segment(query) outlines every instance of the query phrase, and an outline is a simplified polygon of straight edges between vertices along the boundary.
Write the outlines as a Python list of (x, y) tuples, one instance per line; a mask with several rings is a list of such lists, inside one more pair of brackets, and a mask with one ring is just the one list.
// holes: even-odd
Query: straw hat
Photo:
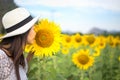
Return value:
[(4, 36), (0, 37), (0, 39), (1, 39), (13, 36), (21, 34), (26, 32), (36, 23), (39, 18), (39, 16), (38, 16), (34, 18), (32, 18), (32, 17), (28, 11), (24, 8), (17, 8), (8, 12), (3, 16), (2, 21), (3, 26), (6, 31), (6, 34)]

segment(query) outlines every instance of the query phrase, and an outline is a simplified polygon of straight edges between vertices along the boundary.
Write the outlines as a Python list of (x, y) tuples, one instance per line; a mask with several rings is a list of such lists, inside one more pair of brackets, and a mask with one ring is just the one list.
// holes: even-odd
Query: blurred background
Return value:
[(4, 33), (4, 30), (2, 26), (2, 16), (8, 11), (13, 9), (17, 7), (17, 6), (14, 2), (14, 0), (0, 0), (0, 33)]
[[(24, 7), (29, 10), (33, 17), (40, 15), (41, 23), (37, 24), (38, 26), (42, 28), (37, 28), (37, 35), (36, 42), (32, 47), (28, 46), (27, 48), (31, 50), (31, 49), (36, 50), (36, 53), (31, 62), (29, 68), (27, 75), (28, 76), (28, 80), (120, 80), (120, 4), (120, 0), (0, 0), (0, 34), (5, 32), (2, 26), (1, 20), (3, 15), (8, 11), (13, 9), (17, 7)], [(62, 33), (60, 31), (56, 25), (58, 23), (61, 29)], [(45, 40), (41, 40), (42, 37), (45, 37)], [(44, 30), (44, 24), (47, 25)], [(46, 21), (53, 21), (52, 23)], [(25, 51), (25, 56), (27, 52), (28, 51)], [(43, 19), (47, 18), (46, 19), (48, 20), (42, 20)], [(43, 41), (43, 43), (41, 42), (39, 41)], [(47, 31), (47, 35), (46, 34)]]
[[(34, 0), (0, 0), (0, 21), (1, 19), (1, 18), (5, 12), (10, 10), (16, 7), (24, 7), (30, 11), (33, 17), (34, 16), (40, 15), (42, 19), (43, 18), (48, 18), (49, 20), (53, 20), (57, 23), (60, 24), (61, 28), (62, 28), (62, 32), (73, 33), (77, 32), (84, 33), (93, 33), (97, 34), (110, 32), (108, 33), (116, 33), (120, 31), (120, 7), (119, 9), (120, 5), (119, 6), (120, 1), (118, 0), (59, 0), (61, 1), (55, 0)], [(0, 22), (0, 28), (1, 26), (1, 20)]]

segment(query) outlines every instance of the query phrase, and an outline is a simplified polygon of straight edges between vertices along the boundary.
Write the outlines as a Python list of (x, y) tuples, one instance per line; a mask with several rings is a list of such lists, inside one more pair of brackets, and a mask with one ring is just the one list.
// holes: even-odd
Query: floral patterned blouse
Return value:
[[(6, 54), (3, 50), (0, 49), (0, 80), (17, 80), (16, 76), (15, 69), (13, 62)], [(20, 64), (19, 67), (19, 71), (21, 79), (22, 80), (28, 80), (27, 77), (26, 73), (27, 73), (28, 66), (27, 65), (27, 61), (25, 60), (26, 65), (24, 69)]]

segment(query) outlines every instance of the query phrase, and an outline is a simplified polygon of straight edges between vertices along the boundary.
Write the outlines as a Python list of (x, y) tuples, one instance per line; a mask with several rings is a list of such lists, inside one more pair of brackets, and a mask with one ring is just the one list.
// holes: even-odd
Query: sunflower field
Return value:
[(54, 22), (46, 19), (41, 19), (43, 20), (39, 20), (35, 25), (36, 36), (35, 39), (34, 43), (31, 45), (26, 45), (25, 52), (25, 56), (27, 55), (30, 50), (35, 51), (34, 56), (30, 63), (27, 65), (29, 65), (28, 74), (27, 72), (28, 78), (28, 80), (120, 80), (120, 34), (112, 35), (114, 34), (102, 34), (98, 35), (92, 34), (85, 34), (77, 33), (77, 32), (73, 34), (62, 33), (60, 26)]
[(32, 60), (29, 65), (29, 69), (27, 74), (29, 80), (120, 80), (120, 35), (106, 35), (108, 36), (101, 34), (102, 35), (86, 34), (82, 34), (78, 33), (70, 34), (62, 33), (62, 32), (59, 25), (58, 25), (53, 22), (48, 21), (47, 19), (44, 19), (40, 21), (34, 26), (36, 26), (35, 30), (37, 33), (35, 40), (35, 43), (32, 45), (27, 45), (26, 48), (26, 52), (27, 52), (32, 49), (34, 52), (35, 50), (34, 56)]

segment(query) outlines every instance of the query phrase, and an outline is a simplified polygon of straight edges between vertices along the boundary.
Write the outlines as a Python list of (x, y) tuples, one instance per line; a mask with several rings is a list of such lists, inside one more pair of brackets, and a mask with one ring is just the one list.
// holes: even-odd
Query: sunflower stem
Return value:
[[(110, 61), (109, 59), (110, 63), (109, 61), (110, 65), (110, 76), (114, 76), (113, 75), (112, 67), (114, 55), (112, 54), (114, 53), (112, 49), (108, 50), (111, 52), (109, 52), (110, 56)], [(112, 78), (113, 77), (111, 77), (111, 78)]]
[[(40, 66), (41, 65), (40, 60), (41, 59), (37, 58), (38, 62), (38, 66)], [(38, 67), (38, 73), (40, 73), (41, 69), (41, 67)], [(40, 79), (41, 80), (40, 77), (42, 75), (38, 76), (37, 77), (38, 80)]]
[(45, 78), (44, 69), (45, 65), (44, 62), (45, 64), (45, 60), (44, 57), (41, 61), (40, 58), (38, 58), (38, 78), (37, 76), (38, 80), (44, 80)]
[(84, 80), (84, 71), (82, 69), (81, 72), (80, 80)]
[(94, 68), (95, 67), (91, 68), (90, 69), (88, 73), (89, 73), (89, 80), (92, 80), (92, 76), (91, 75), (93, 70), (96, 70), (92, 68)]

